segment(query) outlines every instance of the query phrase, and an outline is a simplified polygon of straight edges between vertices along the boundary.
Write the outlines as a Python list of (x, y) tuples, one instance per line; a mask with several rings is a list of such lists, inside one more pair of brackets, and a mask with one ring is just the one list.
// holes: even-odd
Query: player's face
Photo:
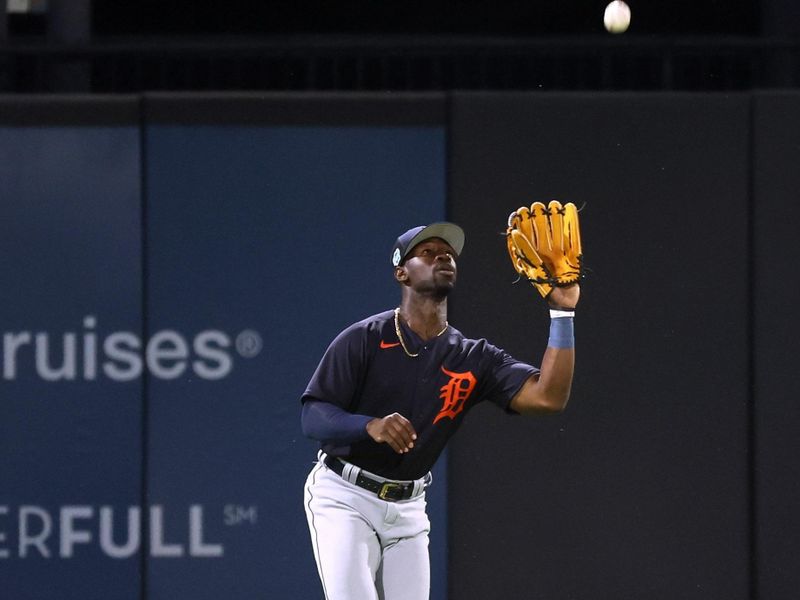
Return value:
[(457, 273), (456, 262), (456, 254), (453, 248), (443, 240), (439, 238), (432, 238), (422, 242), (413, 248), (405, 262), (404, 267), (408, 276), (408, 281), (417, 291), (431, 293), (442, 296), (446, 295), (455, 285)]

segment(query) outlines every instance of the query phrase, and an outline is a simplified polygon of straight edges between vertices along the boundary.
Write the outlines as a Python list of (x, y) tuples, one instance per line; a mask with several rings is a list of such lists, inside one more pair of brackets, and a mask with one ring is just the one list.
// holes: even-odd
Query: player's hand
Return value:
[(563, 287), (554, 287), (547, 297), (547, 301), (551, 308), (570, 309), (574, 309), (578, 302), (580, 295), (580, 287), (577, 283)]
[(414, 441), (417, 437), (414, 429), (410, 422), (399, 413), (394, 413), (382, 418), (376, 418), (367, 423), (366, 429), (368, 433), (376, 442), (389, 444), (395, 452), (400, 454), (407, 453), (414, 445)]

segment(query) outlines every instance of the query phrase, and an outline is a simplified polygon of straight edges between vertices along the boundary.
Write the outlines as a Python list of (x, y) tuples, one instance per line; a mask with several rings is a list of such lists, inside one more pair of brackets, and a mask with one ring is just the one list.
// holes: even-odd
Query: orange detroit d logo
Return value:
[(476, 385), (476, 380), (471, 371), (461, 373), (448, 371), (443, 367), (440, 369), (451, 378), (445, 385), (440, 388), (440, 397), (443, 402), (442, 407), (433, 422), (434, 424), (441, 419), (445, 417), (452, 419), (462, 411), (467, 400)]

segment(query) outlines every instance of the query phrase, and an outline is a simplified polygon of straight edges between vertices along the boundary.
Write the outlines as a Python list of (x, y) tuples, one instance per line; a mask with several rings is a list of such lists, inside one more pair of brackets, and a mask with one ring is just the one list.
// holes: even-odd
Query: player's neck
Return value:
[(428, 297), (412, 296), (403, 297), (400, 307), (400, 318), (405, 323), (423, 340), (427, 340), (441, 334), (447, 325), (447, 298), (436, 299)]

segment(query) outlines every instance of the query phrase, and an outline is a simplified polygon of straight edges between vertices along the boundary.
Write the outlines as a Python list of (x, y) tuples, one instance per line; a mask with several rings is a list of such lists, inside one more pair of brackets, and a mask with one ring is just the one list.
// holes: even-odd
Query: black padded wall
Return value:
[(754, 128), (755, 156), (754, 184), (755, 260), (754, 294), (755, 298), (754, 347), (756, 460), (755, 465), (759, 598), (774, 600), (796, 599), (800, 585), (800, 572), (798, 568), (798, 549), (800, 545), (800, 444), (797, 433), (800, 428), (800, 383), (796, 363), (800, 324), (797, 314), (800, 292), (796, 279), (798, 260), (797, 224), (800, 220), (798, 193), (800, 186), (800, 94), (770, 94), (756, 95)]
[(523, 204), (556, 198), (581, 205), (586, 261), (590, 270), (577, 316), (577, 370), (570, 407), (560, 416), (544, 419), (505, 416), (490, 406), (474, 411), (455, 440), (451, 456), (450, 599), (647, 599), (746, 598), (749, 593), (748, 264), (749, 100), (746, 96), (624, 95), (460, 94), (453, 98), (450, 145), (451, 218), (465, 227), (468, 241), (460, 263), (460, 287), (453, 299), (452, 321), (468, 335), (486, 338), (537, 365), (546, 344), (549, 319), (543, 300), (525, 282), (514, 286), (502, 236), (505, 214)]

